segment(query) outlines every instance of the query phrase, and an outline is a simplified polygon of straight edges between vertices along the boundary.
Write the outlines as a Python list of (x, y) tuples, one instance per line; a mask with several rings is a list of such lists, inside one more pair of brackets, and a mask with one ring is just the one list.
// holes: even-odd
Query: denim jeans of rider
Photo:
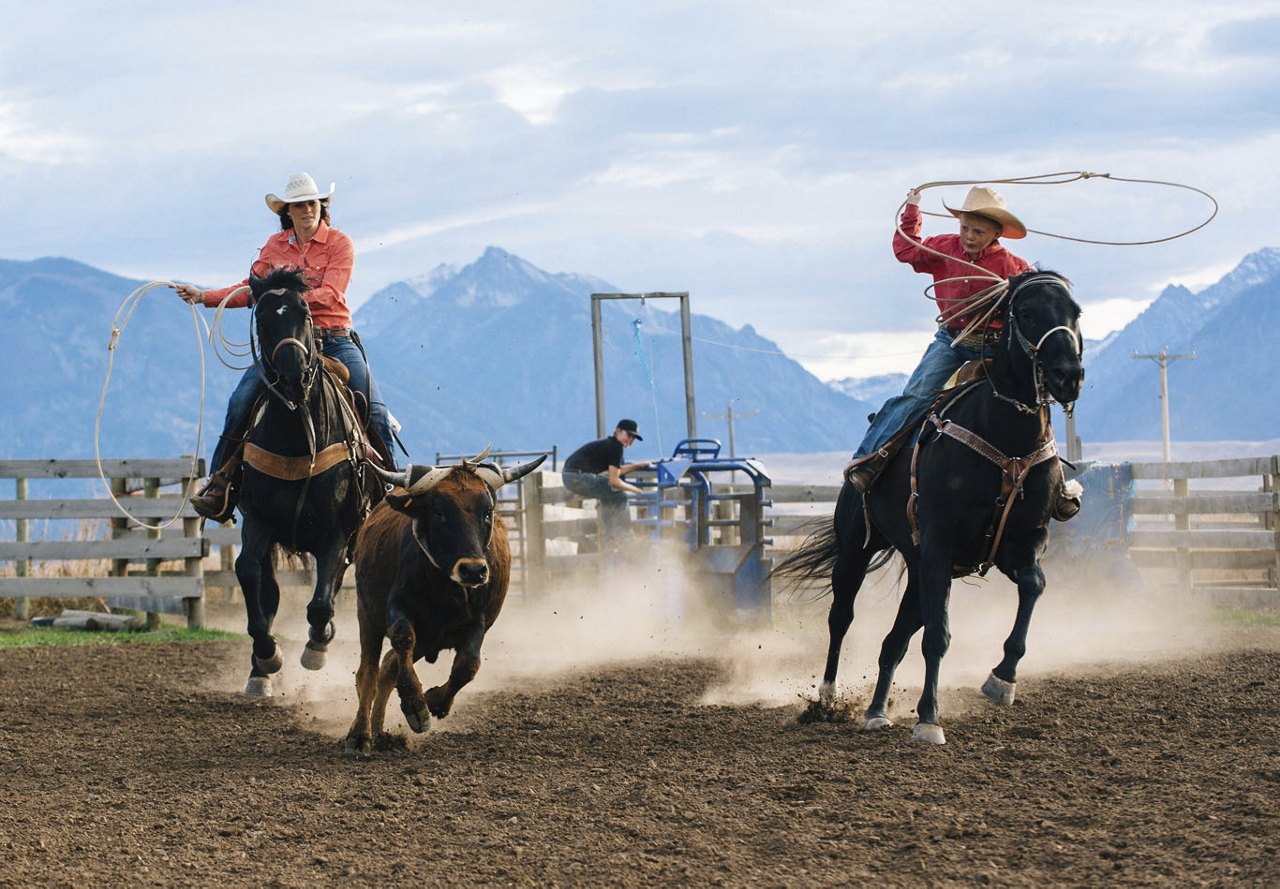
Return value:
[[(394, 447), (394, 439), (389, 416), (376, 382), (369, 375), (363, 353), (349, 336), (336, 336), (323, 339), (323, 354), (342, 362), (350, 374), (349, 387), (358, 394), (361, 402), (367, 385), (370, 405), (370, 423), (382, 439), (390, 453)], [(248, 414), (264, 386), (256, 367), (250, 367), (243, 374), (229, 400), (223, 431), (212, 456), (210, 470), (218, 470), (225, 461), (229, 437), (247, 420)]]
[(628, 497), (627, 492), (611, 487), (606, 476), (588, 473), (572, 472), (564, 472), (563, 479), (565, 487), (582, 497), (597, 499), (603, 535), (614, 544), (626, 535), (630, 527), (630, 513), (627, 505)]
[(932, 342), (926, 350), (918, 366), (908, 381), (902, 394), (889, 399), (877, 413), (853, 457), (856, 458), (870, 454), (888, 442), (896, 432), (909, 425), (918, 425), (925, 417), (939, 390), (957, 369), (970, 360), (981, 359), (982, 348), (952, 347), (955, 333), (940, 327)]

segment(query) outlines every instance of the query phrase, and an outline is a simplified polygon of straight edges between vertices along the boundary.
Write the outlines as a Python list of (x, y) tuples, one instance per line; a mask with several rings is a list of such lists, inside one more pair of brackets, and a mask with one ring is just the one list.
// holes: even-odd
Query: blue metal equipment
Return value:
[[(676, 445), (672, 457), (654, 463), (654, 481), (631, 479), (636, 485), (654, 489), (631, 499), (644, 513), (637, 523), (650, 529), (651, 539), (669, 539), (676, 534), (688, 547), (698, 580), (723, 606), (731, 606), (737, 618), (763, 622), (772, 621), (772, 594), (768, 563), (764, 557), (767, 496), (771, 481), (763, 465), (758, 460), (719, 456), (720, 442), (714, 439), (684, 439)], [(750, 481), (750, 487), (736, 485), (736, 473), (741, 473)]]

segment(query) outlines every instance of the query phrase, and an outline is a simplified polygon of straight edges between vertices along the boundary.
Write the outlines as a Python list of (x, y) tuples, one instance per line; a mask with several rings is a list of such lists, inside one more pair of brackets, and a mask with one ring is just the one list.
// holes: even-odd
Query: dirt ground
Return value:
[[(756, 696), (732, 689), (744, 676), (740, 653), (759, 650), (764, 671), (788, 669), (761, 644), (739, 640), (651, 656), (619, 648), (612, 657), (546, 670), (512, 640), (531, 624), (513, 605), (494, 629), (508, 627), (476, 685), (461, 694), (452, 716), (409, 738), (393, 698), (389, 720), (401, 741), (364, 761), (343, 757), (340, 740), (350, 716), (350, 663), (330, 661), (331, 683), (317, 690), (285, 685), (283, 696), (261, 701), (241, 696), (249, 642), (0, 649), (0, 885), (453, 885), (638, 886), (671, 885), (828, 886), (870, 881), (886, 885), (1280, 885), (1280, 629), (1232, 630), (1225, 641), (1170, 657), (1023, 674), (1014, 707), (999, 710), (950, 680), (943, 701), (946, 747), (910, 743), (912, 682), (896, 692), (900, 726), (868, 735), (853, 722), (801, 724), (802, 693)], [(805, 659), (820, 663), (825, 631), (812, 623), (803, 629)], [(865, 682), (853, 667), (853, 703)], [(302, 673), (292, 652), (285, 673)]]

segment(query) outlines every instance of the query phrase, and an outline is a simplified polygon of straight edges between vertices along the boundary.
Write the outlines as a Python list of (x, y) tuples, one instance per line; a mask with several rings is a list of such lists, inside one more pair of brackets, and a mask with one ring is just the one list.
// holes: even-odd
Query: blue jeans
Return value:
[(582, 497), (598, 501), (603, 534), (607, 539), (616, 540), (625, 535), (629, 529), (631, 519), (628, 507), (628, 493), (610, 486), (606, 475), (576, 472), (563, 472), (563, 481), (566, 488)]
[(932, 343), (926, 350), (919, 364), (907, 383), (903, 394), (889, 399), (875, 416), (853, 458), (865, 456), (884, 446), (898, 431), (909, 425), (917, 425), (924, 419), (938, 392), (954, 372), (967, 361), (982, 358), (982, 348), (951, 347), (955, 334), (944, 328), (939, 328)]
[[(357, 401), (362, 403), (368, 386), (370, 424), (382, 439), (394, 464), (394, 438), (388, 412), (376, 383), (369, 374), (362, 352), (349, 335), (324, 338), (322, 349), (323, 353), (342, 362), (350, 374), (349, 387), (358, 394)], [(223, 432), (215, 448), (211, 460), (210, 473), (219, 469), (225, 461), (229, 439), (246, 420), (264, 386), (256, 366), (246, 369), (229, 400)]]

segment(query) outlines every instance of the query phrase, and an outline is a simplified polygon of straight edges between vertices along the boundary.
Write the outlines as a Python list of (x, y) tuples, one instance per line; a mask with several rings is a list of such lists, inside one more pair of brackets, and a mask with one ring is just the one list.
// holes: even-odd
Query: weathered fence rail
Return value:
[[(102, 460), (102, 472), (116, 498), (137, 518), (156, 524), (175, 518), (175, 525), (166, 530), (133, 528), (104, 490), (101, 498), (84, 498), (85, 480), (100, 478), (96, 460), (0, 460), (0, 478), (15, 479), (13, 499), (0, 499), (0, 518), (14, 523), (14, 540), (0, 542), (0, 561), (13, 563), (13, 576), (0, 576), (0, 597), (17, 599), (15, 613), (25, 619), (31, 597), (100, 598), (110, 606), (148, 612), (149, 624), (158, 621), (158, 614), (182, 614), (192, 628), (204, 625), (202, 562), (210, 544), (199, 535), (198, 518), (186, 503), (187, 494), (203, 472), (203, 463), (184, 459)], [(31, 482), (44, 483), (52, 491), (60, 480), (77, 480), (76, 496), (63, 499), (29, 496)], [(73, 539), (104, 522), (106, 538)], [(52, 530), (58, 539), (31, 540), (32, 526), (38, 522), (46, 538)]]
[[(1134, 482), (1129, 490), (1117, 492), (1123, 520), (1103, 526), (1116, 529), (1117, 539), (1097, 542), (1121, 546), (1147, 583), (1176, 587), (1222, 604), (1280, 607), (1277, 579), (1280, 573), (1280, 456), (1191, 462), (1124, 464), (1125, 476)], [(776, 552), (798, 542), (796, 538), (811, 529), (814, 519), (830, 518), (840, 486), (775, 485), (771, 493), (774, 509), (770, 519)], [(1074, 534), (1084, 523), (1078, 519), (1067, 525), (1054, 525), (1056, 534)], [(1100, 505), (1086, 497), (1086, 509)], [(1207, 489), (1206, 484), (1219, 485), (1226, 489)]]

